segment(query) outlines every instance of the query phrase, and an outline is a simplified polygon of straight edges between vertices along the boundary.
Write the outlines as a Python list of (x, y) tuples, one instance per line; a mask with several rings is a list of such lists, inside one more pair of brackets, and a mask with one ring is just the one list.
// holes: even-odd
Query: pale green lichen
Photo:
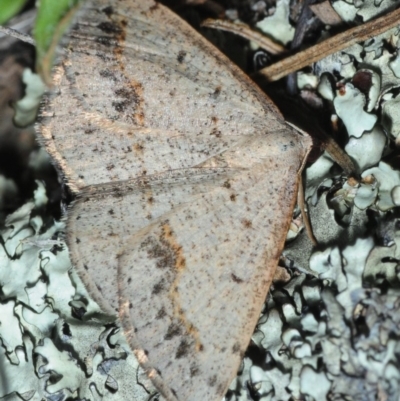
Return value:
[[(138, 364), (118, 329), (90, 298), (76, 274), (72, 270), (67, 248), (62, 238), (65, 223), (58, 222), (46, 223), (40, 215), (48, 200), (42, 184), (38, 182), (38, 188), (32, 201), (28, 202), (7, 217), (4, 228), (0, 232), (2, 239), (0, 273), (1, 300), (0, 307), (0, 399), (19, 399), (37, 401), (58, 399), (63, 400), (67, 398), (93, 400), (107, 399), (112, 396), (116, 400), (138, 399), (147, 400), (155, 391), (149, 380), (143, 379), (141, 386), (134, 377), (138, 372)], [(73, 313), (81, 307), (79, 320)]]
[(23, 71), (22, 80), (25, 85), (25, 96), (20, 100), (14, 104), (15, 114), (14, 118), (14, 122), (19, 126), (23, 127), (33, 123), (35, 121), (40, 101), (46, 89), (46, 86), (41, 79), (39, 75), (34, 73), (28, 67)]
[(289, 0), (278, 0), (276, 4), (276, 9), (274, 14), (265, 18), (257, 23), (255, 26), (267, 35), (275, 39), (276, 41), (285, 45), (293, 39), (295, 30), (291, 25), (289, 21), (290, 7), (289, 9), (290, 4)]
[(349, 136), (360, 138), (364, 132), (372, 130), (377, 120), (377, 116), (375, 114), (367, 113), (364, 109), (366, 102), (364, 94), (348, 82), (346, 85), (336, 92), (336, 96), (333, 102), (335, 107), (336, 112), (343, 122), (346, 127)]

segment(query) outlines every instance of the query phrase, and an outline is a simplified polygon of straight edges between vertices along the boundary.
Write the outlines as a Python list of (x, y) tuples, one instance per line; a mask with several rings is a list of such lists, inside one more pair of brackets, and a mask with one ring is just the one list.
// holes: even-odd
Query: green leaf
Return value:
[(80, 0), (40, 0), (38, 7), (38, 12), (34, 30), (34, 36), (36, 43), (36, 55), (37, 53), (36, 70), (47, 84), (51, 84), (51, 70), (57, 46), (61, 40), (62, 36), (69, 26), (73, 17), (79, 6)]
[(0, 24), (4, 24), (6, 22), (18, 13), (23, 7), (27, 1), (28, 0), (0, 0)]

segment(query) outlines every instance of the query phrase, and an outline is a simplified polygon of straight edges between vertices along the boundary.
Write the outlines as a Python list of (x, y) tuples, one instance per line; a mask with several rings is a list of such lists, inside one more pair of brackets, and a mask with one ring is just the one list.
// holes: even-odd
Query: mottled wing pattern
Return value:
[(107, 312), (119, 314), (127, 337), (139, 360), (167, 400), (216, 401), (222, 397), (236, 372), (257, 320), (282, 248), (296, 197), (298, 174), (310, 145), (309, 139), (299, 135), (286, 125), (270, 100), (221, 54), (169, 10), (149, 0), (135, 1), (102, 0), (86, 4), (79, 14), (69, 37), (67, 56), (56, 69), (54, 90), (42, 112), (41, 131), (42, 141), (66, 176), (69, 186), (79, 197), (68, 212), (68, 241), (73, 261), (92, 296)]
[[(84, 259), (90, 248), (93, 261), (86, 270), (95, 280), (88, 283), (94, 294), (99, 291), (97, 299), (104, 297), (116, 308), (119, 295), (120, 316), (131, 346), (155, 383), (168, 400), (217, 400), (222, 397), (236, 372), (257, 320), (272, 278), (282, 247), (296, 196), (297, 184), (296, 176), (301, 163), (300, 150), (290, 145), (292, 133), (273, 136), (276, 141), (270, 145), (268, 136), (249, 137), (246, 146), (231, 149), (223, 154), (223, 161), (232, 164), (238, 159), (244, 164), (234, 169), (221, 167), (194, 169), (158, 176), (157, 180), (131, 183), (130, 187), (117, 192), (104, 186), (101, 192), (94, 194), (84, 192), (81, 199), (76, 203), (69, 218), (70, 245), (74, 255)], [(209, 162), (217, 165), (221, 161), (217, 157)], [(98, 262), (108, 273), (99, 272)], [(296, 165), (286, 160), (298, 160)], [(111, 241), (117, 233), (117, 243)], [(103, 259), (95, 260), (99, 254)]]
[[(89, 185), (125, 180), (164, 171), (196, 166), (243, 140), (244, 136), (268, 130), (277, 132), (287, 129), (276, 107), (258, 92), (244, 76), (245, 82), (241, 83), (234, 77), (240, 71), (224, 58), (219, 57), (220, 53), (169, 10), (148, 0), (134, 1), (101, 0), (85, 5), (78, 16), (70, 35), (66, 58), (56, 69), (54, 76), (55, 89), (42, 113), (42, 135), (45, 143), (65, 173), (70, 187), (76, 192)], [(265, 121), (266, 110), (269, 114), (268, 126)]]
[[(259, 160), (253, 164), (249, 161), (250, 169), (244, 169), (226, 181), (217, 181), (214, 188), (182, 205), (175, 211), (164, 216), (128, 240), (119, 262), (121, 319), (134, 349), (141, 350), (150, 373), (159, 373), (161, 384), (157, 386), (166, 394), (170, 392), (179, 400), (221, 400), (236, 373), (255, 326), (272, 279), (288, 227), (288, 217), (293, 209), (297, 186), (293, 179), (298, 170), (282, 161), (271, 167), (271, 159)], [(292, 149), (285, 154), (289, 157), (298, 157), (298, 151)], [(253, 141), (263, 149), (263, 138), (257, 136)]]

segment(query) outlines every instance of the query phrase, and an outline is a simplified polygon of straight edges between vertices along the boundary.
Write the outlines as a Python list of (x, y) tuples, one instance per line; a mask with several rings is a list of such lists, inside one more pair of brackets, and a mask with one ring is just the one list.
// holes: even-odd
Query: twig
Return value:
[(11, 28), (0, 26), (0, 33), (3, 33), (4, 35), (13, 37), (29, 44), (34, 45), (35, 45), (35, 41), (34, 40), (30, 35), (23, 33)]
[(323, 0), (322, 2), (315, 4), (309, 5), (309, 7), (315, 16), (323, 23), (327, 25), (333, 26), (341, 24), (343, 21), (342, 19), (336, 11), (331, 4), (329, 0)]
[(308, 236), (314, 247), (318, 245), (318, 243), (314, 235), (309, 217), (308, 213), (306, 212), (306, 208), (304, 194), (303, 178), (301, 174), (299, 178), (298, 200), (298, 204), (302, 216), (305, 229)]
[(328, 135), (324, 134), (323, 138), (323, 147), (329, 154), (336, 163), (344, 170), (347, 175), (354, 175), (356, 171), (355, 165), (348, 154), (343, 150), (333, 138)]
[(261, 74), (269, 81), (275, 81), (289, 74), (307, 66), (332, 54), (340, 51), (351, 46), (355, 43), (365, 41), (386, 31), (400, 24), (400, 8), (388, 14), (359, 26), (352, 28), (341, 33), (314, 46), (278, 62), (259, 71), (257, 74)]
[(256, 42), (259, 46), (267, 51), (272, 54), (280, 54), (286, 51), (285, 47), (275, 42), (261, 33), (257, 31), (252, 29), (245, 24), (241, 23), (233, 23), (229, 21), (224, 20), (206, 19), (202, 24), (202, 26), (210, 28), (219, 29), (233, 33), (252, 41)]

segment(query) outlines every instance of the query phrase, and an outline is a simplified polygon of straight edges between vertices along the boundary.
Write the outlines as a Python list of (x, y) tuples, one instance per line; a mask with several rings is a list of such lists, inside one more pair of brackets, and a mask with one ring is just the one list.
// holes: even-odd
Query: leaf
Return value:
[(70, 24), (71, 20), (78, 8), (80, 0), (41, 0), (39, 4), (37, 17), (34, 29), (34, 36), (36, 43), (36, 50), (37, 54), (36, 69), (46, 84), (51, 84), (51, 70), (55, 54), (56, 48), (66, 30)]
[(9, 20), (19, 12), (23, 7), (27, 1), (28, 0), (1, 0), (0, 3), (0, 24), (3, 24)]

